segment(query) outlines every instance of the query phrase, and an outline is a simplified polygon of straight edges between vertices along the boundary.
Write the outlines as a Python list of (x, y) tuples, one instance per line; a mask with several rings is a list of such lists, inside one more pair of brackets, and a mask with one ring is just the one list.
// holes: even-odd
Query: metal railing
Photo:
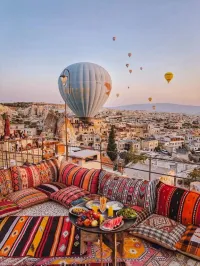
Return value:
[[(61, 143), (60, 139), (56, 138), (38, 137), (33, 138), (29, 138), (0, 141), (0, 168), (9, 168), (12, 164), (13, 159), (17, 165), (22, 165), (26, 163), (35, 164), (40, 162), (45, 159), (49, 159), (54, 157), (58, 155), (65, 155), (66, 148), (66, 144)], [(148, 164), (143, 164), (147, 169), (136, 168), (137, 164), (135, 165), (123, 165), (121, 160), (116, 160), (115, 167), (117, 169), (121, 168), (122, 173), (129, 171), (133, 171), (132, 177), (136, 177), (136, 173), (146, 173), (148, 176), (147, 180), (152, 180), (155, 175), (159, 177), (163, 176), (173, 178), (175, 186), (177, 183), (177, 179), (182, 178), (178, 173), (172, 174), (170, 172), (170, 168), (168, 173), (158, 172), (160, 171), (153, 170), (153, 166), (157, 166), (152, 162), (157, 161), (165, 161), (180, 164), (188, 165), (194, 168), (200, 166), (200, 163), (194, 163), (189, 161), (185, 162), (180, 162), (180, 160), (175, 160), (167, 158), (162, 158), (157, 156), (153, 156), (145, 155), (148, 161)], [(103, 163), (103, 156), (107, 151), (101, 148), (101, 142), (100, 144), (100, 148), (96, 149), (91, 147), (90, 149), (99, 152), (100, 157), (91, 161), (99, 164), (100, 168), (105, 169), (108, 167), (113, 168), (114, 164), (110, 162)], [(88, 148), (83, 146), (76, 146), (68, 144), (69, 149), (79, 148), (80, 150)], [(68, 158), (74, 158), (73, 154), (69, 150)], [(117, 156), (119, 159), (119, 154), (122, 152), (118, 152)], [(62, 147), (62, 151), (59, 150), (59, 147)], [(184, 177), (186, 181), (187, 183), (187, 178)]]

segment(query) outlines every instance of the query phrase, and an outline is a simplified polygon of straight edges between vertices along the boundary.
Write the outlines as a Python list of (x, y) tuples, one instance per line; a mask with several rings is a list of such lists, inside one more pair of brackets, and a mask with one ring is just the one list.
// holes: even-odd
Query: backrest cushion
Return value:
[(32, 166), (14, 166), (10, 168), (11, 172), (12, 181), (13, 191), (17, 191), (22, 190), (33, 187), (35, 187), (41, 184), (40, 174), (36, 166), (34, 165), (30, 165)]
[(0, 194), (6, 196), (8, 194), (13, 192), (12, 181), (11, 177), (11, 173), (10, 169), (4, 169), (0, 170)]
[(136, 205), (141, 207), (147, 210), (151, 213), (154, 211), (156, 203), (156, 189), (157, 181), (149, 181), (138, 179), (128, 178), (117, 176), (115, 176), (111, 173), (106, 172), (105, 170), (100, 173), (99, 183), (99, 187), (98, 194), (102, 195), (106, 197), (111, 200), (116, 200), (121, 202), (124, 204), (132, 205)]
[(73, 185), (79, 187), (88, 191), (93, 194), (97, 193), (98, 189), (98, 185), (99, 175), (101, 171), (101, 170), (83, 168), (74, 164), (68, 163), (69, 162), (64, 162), (61, 164), (59, 178), (59, 182), (63, 183), (69, 186), (69, 185)]
[(49, 167), (50, 173), (50, 182), (54, 182), (58, 181), (59, 173), (59, 169), (58, 160), (55, 158), (47, 160), (43, 163), (47, 163), (45, 164)]
[(188, 225), (192, 224), (195, 225), (200, 226), (200, 194), (180, 188), (164, 184), (164, 183), (160, 182), (157, 187), (157, 195), (156, 214), (157, 214), (168, 217), (183, 224), (184, 225)]

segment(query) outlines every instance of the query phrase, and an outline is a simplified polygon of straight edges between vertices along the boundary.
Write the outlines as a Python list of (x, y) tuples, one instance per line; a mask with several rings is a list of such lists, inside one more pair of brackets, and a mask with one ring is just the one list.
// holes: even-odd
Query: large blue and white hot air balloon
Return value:
[(104, 104), (108, 98), (111, 91), (112, 85), (111, 77), (107, 71), (102, 67), (96, 64), (92, 63), (85, 62), (81, 62), (70, 65), (62, 71), (58, 81), (59, 90), (61, 95), (63, 99), (69, 107), (78, 117), (83, 118), (90, 118), (95, 116), (99, 110)]

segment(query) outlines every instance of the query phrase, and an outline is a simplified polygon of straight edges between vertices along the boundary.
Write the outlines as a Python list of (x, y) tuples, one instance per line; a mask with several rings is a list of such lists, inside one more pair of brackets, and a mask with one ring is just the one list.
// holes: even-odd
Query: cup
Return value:
[(92, 209), (96, 214), (98, 211), (98, 206), (94, 205), (93, 204)]
[(108, 217), (113, 217), (113, 207), (111, 206), (109, 206), (108, 211)]

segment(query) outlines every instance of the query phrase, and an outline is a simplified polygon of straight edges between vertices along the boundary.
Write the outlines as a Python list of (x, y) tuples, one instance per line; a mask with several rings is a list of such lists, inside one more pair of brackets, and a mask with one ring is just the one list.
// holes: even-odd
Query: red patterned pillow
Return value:
[(11, 173), (13, 190), (16, 191), (23, 190), (31, 187), (35, 187), (41, 184), (40, 174), (36, 166), (32, 165), (33, 166), (21, 166), (23, 167), (14, 166), (9, 169), (11, 169)]
[(157, 214), (168, 217), (181, 223), (184, 225), (187, 225), (191, 224), (195, 225), (200, 226), (200, 194), (198, 193), (197, 193), (172, 186), (164, 184), (165, 183), (160, 182), (158, 185), (157, 190), (157, 199), (156, 214)]
[(47, 160), (45, 162), (49, 168), (50, 172), (50, 180), (51, 182), (55, 182), (58, 181), (59, 172), (59, 168), (57, 159), (55, 158)]
[(103, 170), (100, 174), (100, 178), (98, 194), (102, 195), (112, 200), (116, 200), (122, 202), (123, 204), (134, 205), (139, 206), (147, 210), (151, 213), (155, 210), (156, 199), (155, 197), (157, 180), (153, 181), (148, 181), (139, 179), (127, 178), (118, 176), (114, 176), (114, 175)]
[(10, 169), (4, 169), (0, 170), (0, 194), (5, 196), (6, 195), (13, 192), (12, 181), (11, 177), (11, 173)]
[(8, 198), (14, 202), (20, 207), (22, 208), (26, 208), (37, 204), (42, 203), (49, 200), (48, 196), (44, 193), (35, 189), (36, 188), (30, 188), (23, 190), (14, 192), (8, 195), (7, 198)]
[(68, 163), (69, 162), (64, 162), (63, 164), (62, 162), (60, 169), (59, 182), (61, 182), (67, 185), (73, 185), (84, 189), (88, 191), (93, 194), (96, 194), (98, 190), (98, 185), (99, 175), (101, 171), (101, 170), (83, 168), (74, 164)]
[(71, 207), (71, 203), (76, 200), (83, 197), (84, 196), (89, 194), (89, 192), (85, 190), (72, 185), (66, 188), (60, 190), (50, 195), (50, 199), (51, 199), (58, 202), (63, 205), (67, 207)]
[(14, 214), (20, 211), (22, 209), (15, 204), (15, 203), (8, 199), (1, 196), (0, 197), (0, 218)]

